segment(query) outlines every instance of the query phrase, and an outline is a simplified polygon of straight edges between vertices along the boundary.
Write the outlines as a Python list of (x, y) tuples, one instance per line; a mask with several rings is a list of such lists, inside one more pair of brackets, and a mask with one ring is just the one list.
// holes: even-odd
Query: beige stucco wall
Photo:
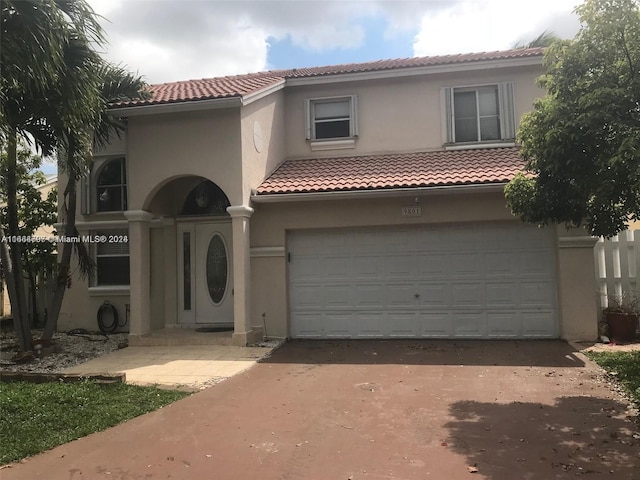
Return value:
[[(246, 204), (248, 206), (252, 188), (257, 188), (269, 174), (273, 172), (285, 157), (285, 140), (286, 136), (284, 92), (280, 90), (268, 96), (253, 102), (242, 108), (241, 113), (242, 160), (243, 176), (243, 193)], [(254, 140), (255, 136), (259, 136), (260, 140)]]
[(129, 118), (128, 145), (128, 162), (129, 182), (136, 187), (129, 189), (129, 210), (145, 209), (152, 200), (158, 190), (169, 181), (185, 175), (194, 175), (206, 178), (217, 184), (226, 194), (233, 205), (243, 200), (241, 168), (240, 114), (237, 108), (135, 117)]
[[(351, 155), (399, 151), (421, 151), (442, 148), (443, 142), (442, 123), (441, 88), (492, 84), (500, 82), (514, 82), (515, 114), (518, 119), (525, 113), (531, 110), (534, 99), (543, 95), (543, 91), (536, 86), (535, 79), (543, 72), (540, 66), (505, 68), (483, 71), (404, 77), (363, 82), (348, 82), (308, 86), (288, 87), (286, 91), (286, 123), (287, 127), (286, 144), (287, 156), (292, 157)], [(312, 151), (309, 143), (305, 138), (305, 99), (354, 94), (358, 96), (358, 125), (359, 135), (354, 149), (320, 151)]]
[[(77, 328), (84, 328), (90, 331), (98, 331), (97, 313), (99, 308), (106, 300), (113, 304), (118, 312), (120, 322), (124, 321), (126, 314), (126, 306), (129, 302), (129, 294), (128, 289), (124, 290), (113, 289), (109, 291), (90, 291), (87, 279), (81, 279), (77, 274), (77, 261), (74, 255), (71, 264), (71, 270), (76, 273), (72, 279), (71, 287), (66, 290), (58, 322), (58, 331), (65, 331)], [(128, 326), (121, 329), (128, 330)]]

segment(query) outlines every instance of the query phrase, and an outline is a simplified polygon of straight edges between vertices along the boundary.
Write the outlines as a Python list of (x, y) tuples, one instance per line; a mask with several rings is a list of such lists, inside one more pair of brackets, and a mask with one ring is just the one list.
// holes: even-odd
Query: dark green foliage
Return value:
[(549, 93), (535, 102), (533, 111), (523, 117), (518, 134), (522, 156), (527, 162), (525, 174), (519, 175), (506, 186), (505, 193), (512, 212), (526, 221), (539, 224), (564, 223), (570, 226), (585, 226), (591, 234), (610, 237), (625, 229), (628, 221), (640, 218), (640, 9), (636, 0), (588, 0), (576, 9), (583, 25), (575, 40), (554, 42), (545, 52), (546, 74), (539, 79), (539, 85)]
[(11, 462), (33, 455), (95, 432), (101, 431), (135, 417), (162, 407), (190, 395), (185, 392), (122, 384), (110, 385), (102, 385), (90, 382), (74, 383), (47, 383), (37, 384), (17, 382), (17, 383), (0, 383), (0, 464)]

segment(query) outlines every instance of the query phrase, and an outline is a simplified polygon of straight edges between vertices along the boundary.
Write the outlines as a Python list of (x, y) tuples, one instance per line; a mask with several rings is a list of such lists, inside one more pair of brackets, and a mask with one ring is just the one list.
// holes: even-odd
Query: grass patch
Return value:
[(122, 384), (102, 385), (87, 381), (76, 383), (47, 383), (37, 384), (21, 382), (9, 383), (0, 383), (0, 464), (17, 461), (95, 432), (101, 431), (135, 417), (157, 409), (189, 395), (185, 392)]
[(594, 361), (608, 372), (616, 372), (616, 377), (621, 384), (627, 391), (635, 403), (640, 407), (640, 350), (633, 352), (585, 352), (588, 358)]

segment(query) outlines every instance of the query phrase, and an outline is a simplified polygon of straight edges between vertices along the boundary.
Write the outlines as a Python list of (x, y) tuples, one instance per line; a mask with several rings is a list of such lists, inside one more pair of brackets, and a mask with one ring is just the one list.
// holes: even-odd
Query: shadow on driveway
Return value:
[(640, 478), (640, 440), (633, 437), (632, 424), (625, 418), (626, 406), (614, 400), (588, 397), (561, 397), (551, 406), (538, 403), (514, 402), (508, 404), (460, 401), (450, 405), (450, 413), (454, 420), (444, 424), (450, 432), (446, 447), (467, 457), (469, 465), (477, 465), (478, 473), (493, 480), (568, 478), (578, 476), (590, 479), (613, 478), (617, 480)]
[(562, 341), (471, 341), (425, 340), (305, 340), (289, 342), (267, 359), (262, 360), (263, 363), (332, 364), (371, 364), (442, 365), (492, 366), (574, 367), (583, 367), (585, 363), (572, 346)]

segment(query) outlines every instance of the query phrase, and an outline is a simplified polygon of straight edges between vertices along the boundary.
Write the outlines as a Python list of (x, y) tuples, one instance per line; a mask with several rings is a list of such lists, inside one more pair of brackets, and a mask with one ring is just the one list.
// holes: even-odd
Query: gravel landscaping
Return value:
[[(13, 359), (19, 349), (13, 329), (3, 327), (0, 333), (0, 370), (12, 372), (45, 373), (59, 373), (70, 367), (74, 366), (127, 346), (127, 333), (112, 334), (107, 336), (94, 332), (72, 334), (67, 332), (59, 332), (54, 335), (53, 341), (55, 351), (24, 363), (16, 363)], [(34, 339), (39, 338), (42, 332), (38, 330), (33, 330)]]

